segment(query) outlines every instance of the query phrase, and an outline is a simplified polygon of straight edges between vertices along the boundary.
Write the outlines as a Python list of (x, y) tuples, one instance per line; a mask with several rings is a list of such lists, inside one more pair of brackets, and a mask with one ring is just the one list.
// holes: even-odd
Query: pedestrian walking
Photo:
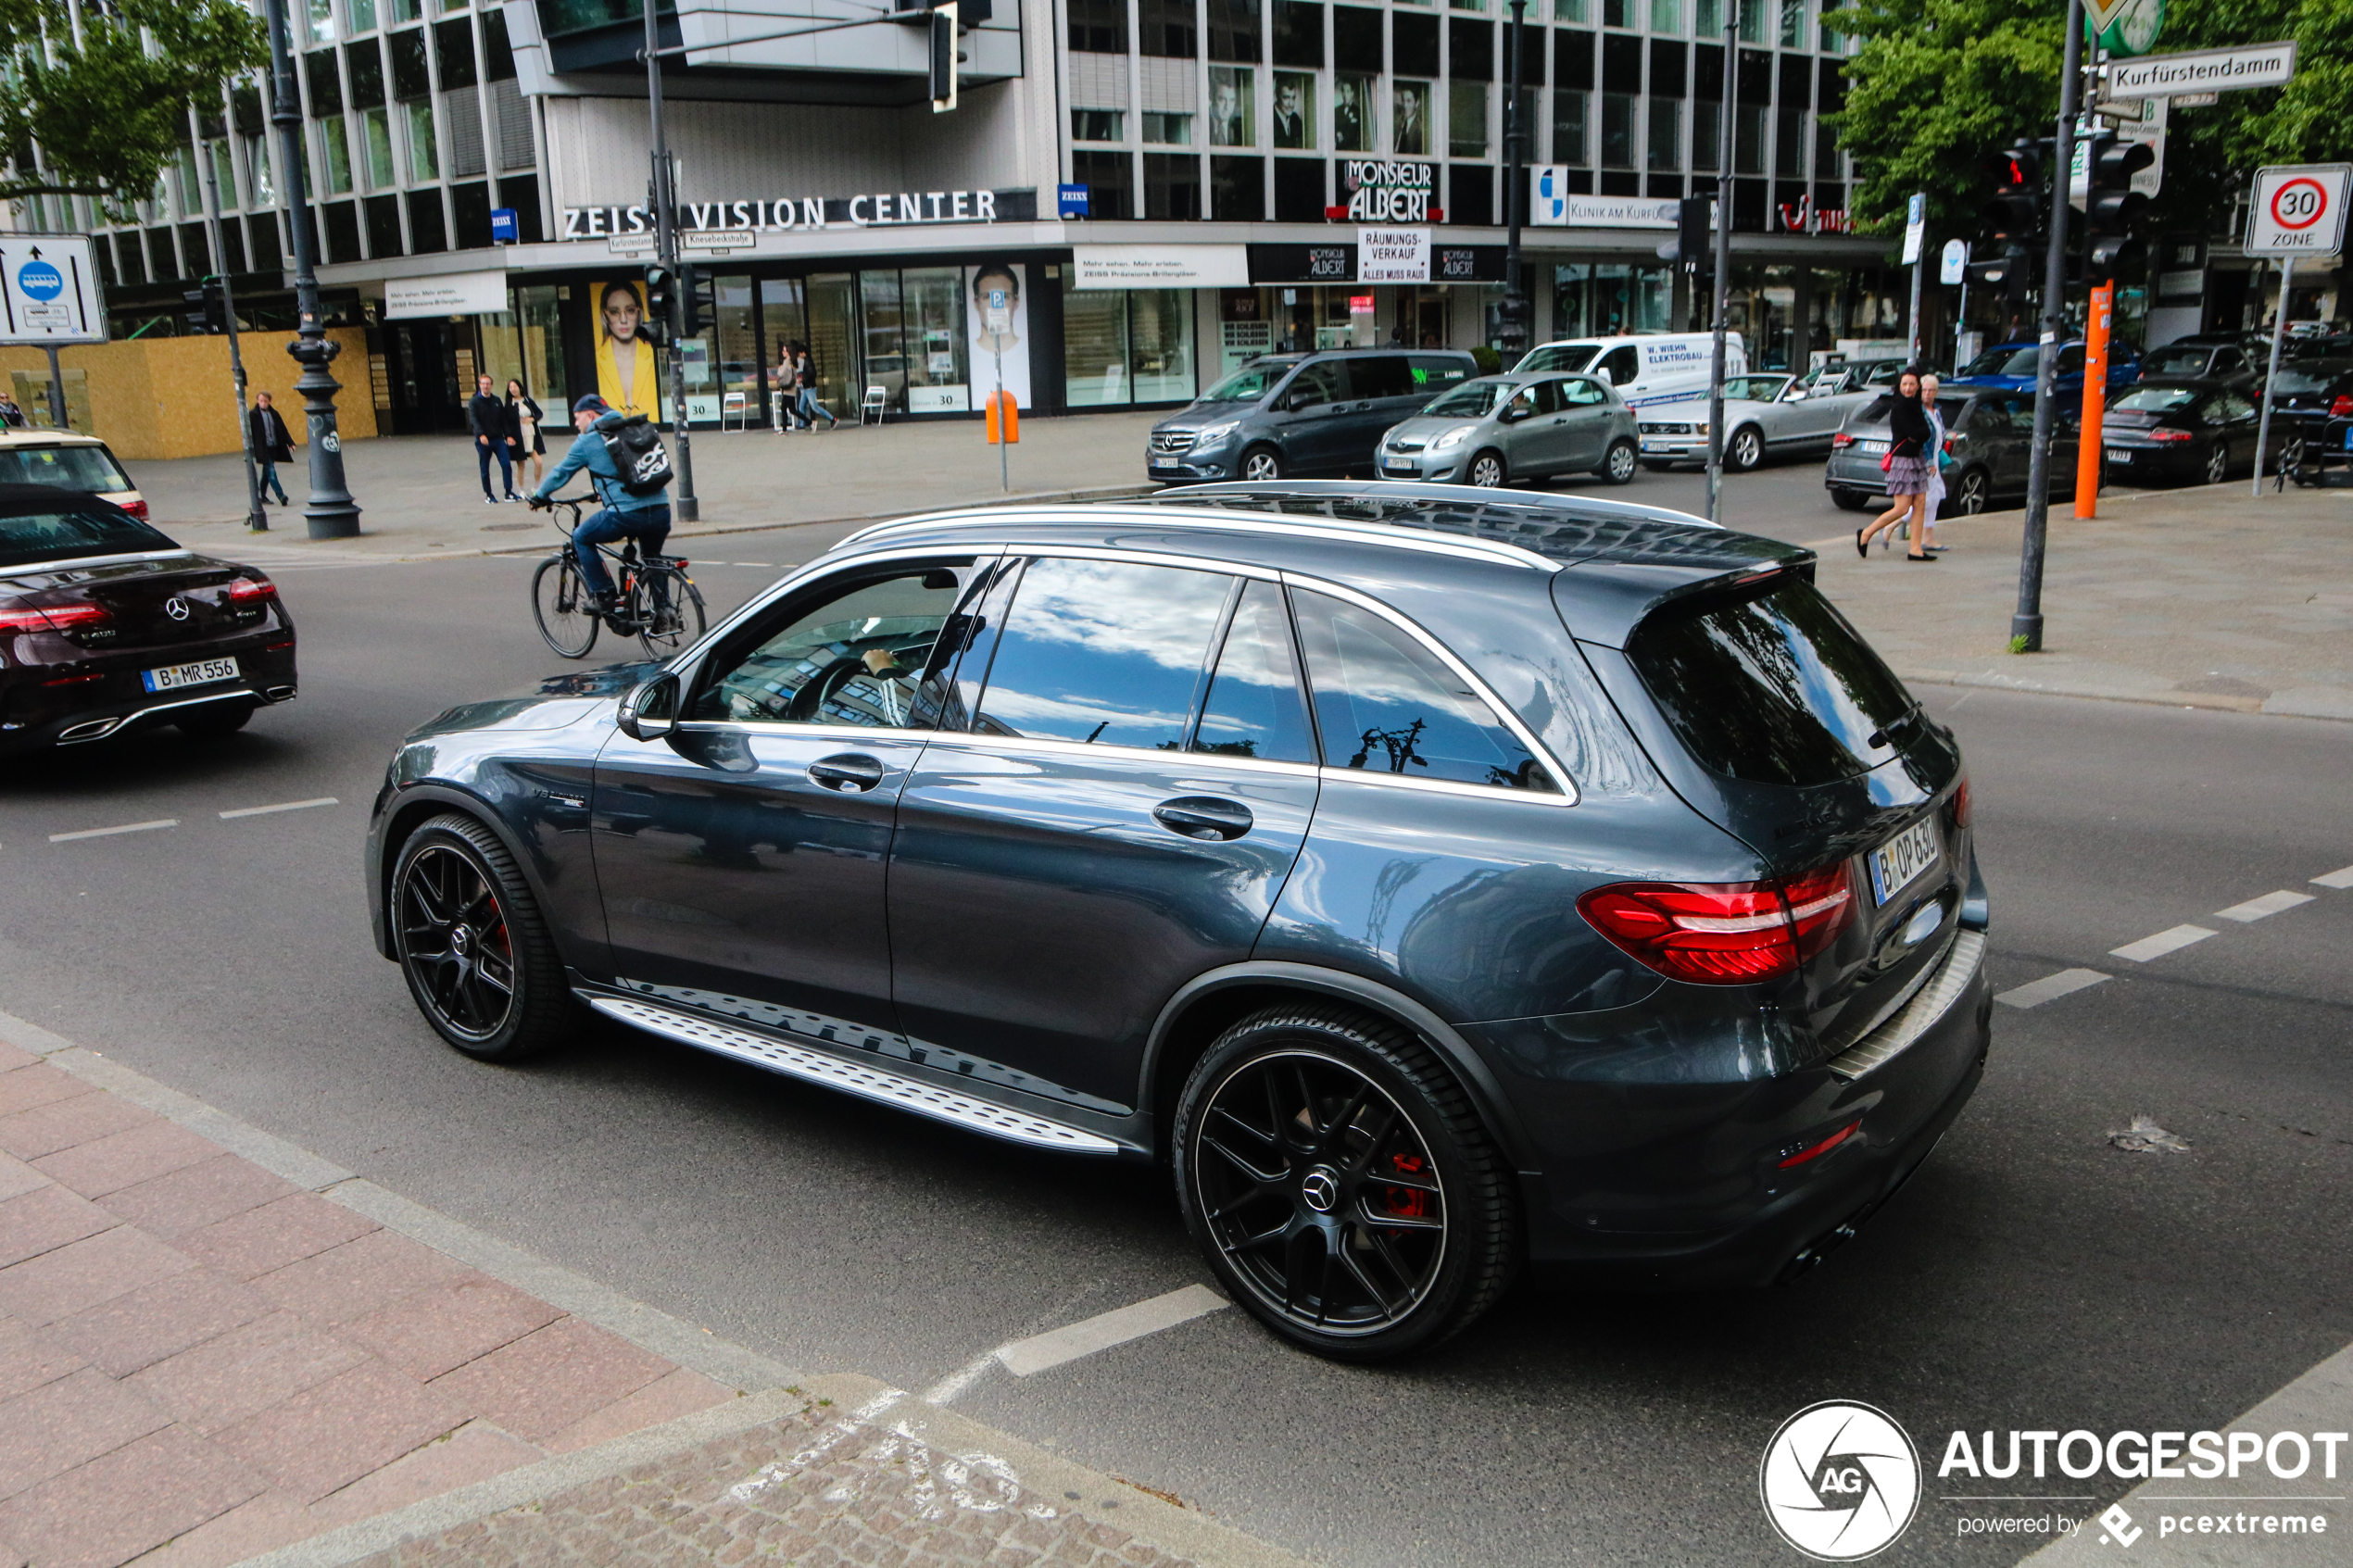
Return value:
[(23, 410), (7, 392), (0, 391), (0, 425), (13, 429), (29, 428), (29, 420)]
[(1870, 539), (1892, 532), (1900, 523), (1908, 521), (1911, 546), (1906, 558), (1918, 562), (1931, 562), (1938, 558), (1922, 548), (1923, 525), (1920, 521), (1932, 459), (1928, 447), (1933, 429), (1921, 403), (1919, 371), (1908, 366), (1900, 376), (1891, 412), (1891, 446), (1882, 465), (1893, 507), (1856, 533), (1858, 556), (1867, 557)]
[(802, 419), (804, 429), (813, 429), (814, 419), (821, 414), (825, 420), (830, 430), (839, 423), (837, 417), (816, 397), (816, 379), (810, 353), (805, 344), (796, 345), (795, 372), (798, 388), (797, 405)]
[(273, 495), (279, 506), (291, 504), (277, 473), (277, 464), (293, 461), (291, 433), (283, 419), (274, 408), (270, 392), (257, 392), (254, 405), (247, 417), (254, 458), (259, 465), (258, 490), (265, 495)]
[(794, 427), (798, 383), (794, 356), (794, 345), (788, 340), (780, 342), (777, 364), (770, 373), (773, 394), (774, 424), (777, 433), (788, 433)]
[(501, 505), (502, 495), (492, 492), (488, 476), (494, 455), (499, 468), (504, 501), (521, 501), (513, 489), (511, 450), (505, 407), (495, 395), (493, 379), (485, 373), (477, 376), (477, 389), (468, 405), (469, 426), (476, 443), (481, 483), (486, 504)]
[(1923, 538), (1923, 546), (1930, 554), (1942, 554), (1945, 548), (1936, 542), (1934, 531), (1946, 493), (1944, 472), (1953, 460), (1946, 448), (1947, 432), (1944, 417), (1937, 406), (1941, 380), (1932, 372), (1923, 374), (1920, 380), (1922, 408), (1929, 420), (1931, 433), (1929, 446), (1929, 487), (1924, 495), (1919, 530)]
[(518, 378), (510, 378), (507, 384), (506, 423), (509, 439), (512, 443), (514, 465), (519, 470), (527, 465), (531, 471), (527, 483), (535, 483), (545, 474), (545, 437), (540, 428), (545, 414)]

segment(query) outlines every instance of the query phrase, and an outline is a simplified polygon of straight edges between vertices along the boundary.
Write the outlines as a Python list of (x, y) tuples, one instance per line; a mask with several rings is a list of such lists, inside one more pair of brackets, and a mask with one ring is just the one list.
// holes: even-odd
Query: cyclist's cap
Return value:
[(574, 403), (573, 413), (589, 412), (602, 414), (610, 411), (610, 407), (605, 400), (597, 395), (591, 394), (583, 396)]

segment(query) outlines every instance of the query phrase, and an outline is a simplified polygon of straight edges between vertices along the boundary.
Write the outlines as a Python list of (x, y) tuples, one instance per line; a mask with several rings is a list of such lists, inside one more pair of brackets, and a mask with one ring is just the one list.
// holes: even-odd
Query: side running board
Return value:
[(765, 1069), (1015, 1143), (1074, 1153), (1115, 1155), (1122, 1147), (1109, 1138), (1032, 1113), (1015, 1110), (874, 1065), (849, 1061), (683, 1012), (633, 999), (594, 995), (585, 998), (596, 1010), (633, 1026)]

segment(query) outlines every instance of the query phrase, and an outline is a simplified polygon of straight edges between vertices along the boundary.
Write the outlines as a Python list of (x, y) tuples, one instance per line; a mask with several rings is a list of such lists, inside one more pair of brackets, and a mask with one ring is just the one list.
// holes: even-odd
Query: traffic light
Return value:
[(2154, 165), (2157, 154), (2149, 143), (2103, 136), (2095, 142), (2088, 157), (2089, 184), (2086, 198), (2086, 225), (2090, 239), (2086, 260), (2086, 282), (2095, 286), (2114, 282), (2120, 274), (2136, 274), (2146, 267), (2146, 247), (2132, 232), (2148, 205), (2148, 197), (2130, 188), (2133, 176)]
[(928, 70), (930, 97), (935, 113), (954, 110), (958, 104), (958, 22), (960, 11), (957, 0), (933, 6), (928, 19)]
[(2036, 144), (2024, 139), (1988, 157), (1985, 166), (1994, 192), (1981, 209), (1982, 234), (1967, 271), (1971, 282), (1982, 288), (2000, 291), (2014, 306), (2021, 303), (2032, 281), (2034, 250), (2045, 241), (2045, 195), (2044, 188), (2044, 156)]
[(716, 276), (689, 264), (679, 270), (679, 286), (685, 306), (684, 335), (690, 338), (699, 336), (715, 323), (717, 312)]
[(209, 333), (225, 333), (231, 327), (220, 277), (208, 276), (202, 280), (199, 290), (186, 291), (183, 295), (192, 317), (200, 319), (203, 332)]
[(648, 267), (645, 274), (646, 311), (644, 329), (653, 340), (659, 342), (671, 323), (675, 279), (669, 266), (656, 263)]
[(1715, 198), (1711, 195), (1683, 198), (1678, 206), (1678, 258), (1687, 271), (1700, 270), (1711, 254), (1710, 239)]

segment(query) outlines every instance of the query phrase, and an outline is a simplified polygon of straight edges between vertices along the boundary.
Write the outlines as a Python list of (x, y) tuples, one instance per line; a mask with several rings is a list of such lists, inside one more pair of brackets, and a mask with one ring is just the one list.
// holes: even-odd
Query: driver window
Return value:
[(1638, 350), (1634, 345), (1627, 345), (1613, 350), (1602, 359), (1597, 369), (1608, 372), (1611, 383), (1619, 387), (1624, 387), (1635, 382), (1639, 376), (1640, 358)]
[(1339, 401), (1346, 395), (1342, 382), (1342, 369), (1337, 361), (1312, 361), (1300, 369), (1286, 394), (1287, 404), (1294, 409)]
[(688, 716), (690, 720), (746, 723), (795, 723), (887, 728), (928, 727), (915, 718), (917, 686), (943, 627), (954, 610), (967, 571), (937, 566), (858, 582), (817, 604), (802, 604), (780, 625), (703, 685)]
[(1506, 408), (1506, 418), (1514, 420), (1525, 420), (1539, 411), (1538, 388), (1531, 386), (1520, 389), (1510, 400)]

